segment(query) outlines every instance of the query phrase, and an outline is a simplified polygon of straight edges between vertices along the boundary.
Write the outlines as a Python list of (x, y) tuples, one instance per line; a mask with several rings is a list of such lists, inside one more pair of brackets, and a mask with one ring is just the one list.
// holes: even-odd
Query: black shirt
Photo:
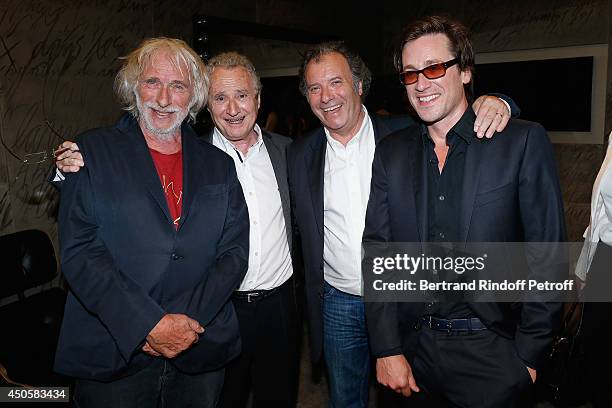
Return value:
[[(445, 257), (452, 249), (452, 243), (460, 242), (460, 207), (464, 178), (465, 158), (468, 145), (476, 140), (473, 130), (475, 115), (472, 109), (468, 108), (460, 120), (453, 126), (446, 136), (446, 143), (449, 148), (441, 174), (438, 167), (438, 160), (434, 150), (435, 145), (428, 133), (426, 126), (422, 124), (422, 134), (427, 162), (427, 186), (428, 242), (448, 243), (444, 249), (434, 250), (430, 255)], [(428, 305), (426, 313), (443, 318), (457, 318), (474, 316), (470, 308), (464, 303), (456, 303), (448, 302), (448, 297), (443, 293), (438, 293), (434, 302)], [(432, 280), (458, 281), (459, 276), (451, 271), (432, 271)], [(450, 295), (457, 295), (457, 292), (451, 292)]]

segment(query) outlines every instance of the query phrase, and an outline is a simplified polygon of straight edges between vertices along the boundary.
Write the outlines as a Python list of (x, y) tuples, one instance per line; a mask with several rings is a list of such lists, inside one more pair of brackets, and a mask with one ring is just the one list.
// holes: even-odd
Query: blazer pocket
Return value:
[(476, 195), (474, 203), (474, 207), (482, 206), (491, 202), (506, 198), (510, 196), (514, 193), (515, 187), (514, 183), (510, 182), (500, 187), (484, 192), (480, 193)]
[(223, 195), (227, 193), (227, 184), (211, 184), (209, 185), (204, 185), (199, 187), (195, 197), (209, 197), (219, 195)]

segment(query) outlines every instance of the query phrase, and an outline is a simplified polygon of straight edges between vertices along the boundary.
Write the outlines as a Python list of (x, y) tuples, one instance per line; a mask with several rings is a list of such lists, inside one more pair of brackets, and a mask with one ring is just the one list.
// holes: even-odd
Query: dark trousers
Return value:
[(585, 300), (583, 312), (582, 335), (584, 354), (584, 362), (585, 366), (583, 372), (586, 377), (587, 397), (594, 408), (607, 408), (612, 407), (612, 396), (610, 392), (610, 367), (612, 367), (612, 352), (611, 348), (612, 328), (612, 302), (597, 302), (589, 301), (594, 299), (601, 300), (612, 299), (612, 247), (599, 242), (587, 276), (585, 291)]
[(169, 362), (161, 358), (156, 360), (144, 369), (132, 375), (109, 382), (103, 382), (87, 380), (76, 380), (73, 403), (76, 408), (175, 408), (215, 408), (223, 382), (224, 369), (193, 375), (180, 372)]
[(489, 330), (447, 333), (426, 328), (421, 328), (413, 334), (418, 336), (417, 349), (408, 356), (420, 392), (404, 400), (403, 405), (407, 407), (425, 407), (429, 408), (456, 407), (500, 408), (510, 407), (523, 408), (532, 406), (531, 396), (533, 387), (532, 381), (526, 367), (516, 353), (513, 340), (504, 338)]
[(232, 299), (238, 317), (242, 342), (242, 354), (226, 366), (225, 380), (219, 404), (220, 408), (241, 408), (246, 406), (250, 392), (252, 389), (254, 407), (264, 408), (285, 407), (292, 407), (296, 406), (299, 359), (299, 331), (300, 327), (293, 278), (282, 285), (278, 290), (269, 296), (250, 303), (244, 300)]

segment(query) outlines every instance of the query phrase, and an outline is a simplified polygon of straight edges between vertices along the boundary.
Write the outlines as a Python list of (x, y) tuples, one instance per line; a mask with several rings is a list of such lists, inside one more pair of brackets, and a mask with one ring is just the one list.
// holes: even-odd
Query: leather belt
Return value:
[(447, 319), (438, 318), (428, 315), (430, 316), (423, 316), (420, 320), (422, 325), (428, 327), (433, 330), (440, 331), (445, 331), (449, 333), (454, 332), (468, 332), (473, 331), (486, 330), (487, 328), (478, 317), (469, 318)]
[(270, 296), (275, 293), (279, 291), (284, 285), (282, 285), (275, 288), (268, 290), (239, 291), (234, 291), (232, 298), (235, 300), (244, 302), (251, 303), (258, 301)]

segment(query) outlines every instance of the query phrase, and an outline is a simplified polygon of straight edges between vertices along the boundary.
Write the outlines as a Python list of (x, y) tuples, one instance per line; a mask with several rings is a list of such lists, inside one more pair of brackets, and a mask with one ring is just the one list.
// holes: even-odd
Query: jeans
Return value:
[(325, 282), (323, 300), (324, 339), (323, 348), (325, 361), (327, 366), (330, 394), (330, 408), (355, 408), (367, 407), (368, 402), (370, 362), (369, 347), (365, 319), (364, 304), (361, 297), (340, 291)]
[(132, 375), (108, 382), (104, 382), (89, 380), (77, 380), (75, 387), (73, 406), (78, 408), (212, 408), (216, 406), (223, 382), (224, 374), (224, 369), (192, 375), (179, 372), (173, 365), (162, 358), (158, 358), (145, 368)]

